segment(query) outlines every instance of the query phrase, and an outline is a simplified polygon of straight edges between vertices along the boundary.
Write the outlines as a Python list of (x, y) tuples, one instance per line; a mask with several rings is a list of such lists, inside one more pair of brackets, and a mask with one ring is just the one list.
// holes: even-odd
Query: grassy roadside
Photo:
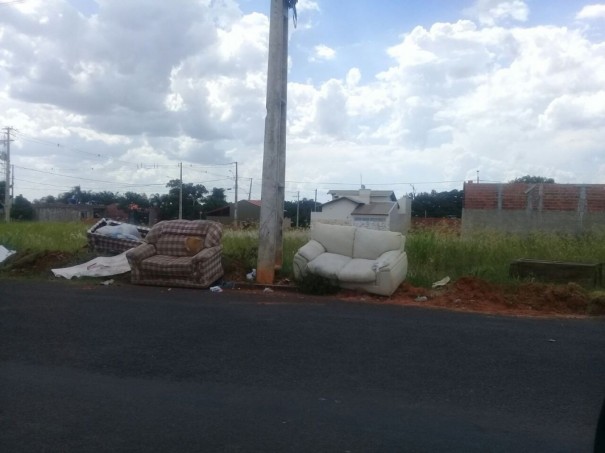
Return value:
[[(522, 236), (491, 232), (483, 232), (464, 239), (454, 231), (436, 228), (426, 228), (412, 231), (407, 235), (406, 243), (409, 265), (407, 280), (417, 286), (426, 287), (448, 275), (453, 280), (466, 276), (473, 276), (496, 284), (511, 284), (516, 283), (509, 276), (510, 261), (521, 258), (594, 263), (605, 262), (605, 234), (578, 236), (538, 233)], [(0, 224), (0, 245), (18, 252), (39, 253), (50, 252), (71, 256), (75, 261), (90, 257), (87, 247), (86, 231), (90, 226), (77, 222), (66, 223), (54, 222), (14, 222)], [(258, 243), (258, 230), (235, 230), (225, 229), (223, 238), (225, 266), (232, 270), (249, 271), (256, 267)], [(290, 230), (284, 234), (283, 265), (279, 275), (283, 278), (292, 278), (292, 259), (298, 248), (305, 244), (308, 239), (308, 230)]]
[[(605, 291), (601, 288), (583, 288), (576, 284), (544, 285), (514, 279), (509, 276), (509, 265), (514, 260), (520, 258), (597, 263), (605, 261), (605, 234), (579, 237), (548, 234), (537, 234), (519, 236), (490, 232), (483, 232), (467, 238), (460, 237), (455, 230), (434, 228), (413, 229), (407, 236), (406, 243), (409, 265), (407, 277), (398, 294), (393, 295), (390, 299), (405, 298), (412, 300), (420, 293), (428, 295), (429, 299), (441, 296), (431, 290), (431, 284), (448, 275), (454, 284), (449, 286), (449, 294), (444, 295), (448, 306), (455, 307), (461, 299), (473, 302), (483, 299), (500, 300), (504, 294), (512, 294), (513, 306), (529, 305), (538, 310), (550, 309), (547, 305), (560, 305), (578, 314), (605, 314)], [(0, 265), (0, 278), (50, 278), (50, 269), (73, 266), (93, 259), (97, 254), (88, 250), (86, 232), (88, 225), (82, 223), (14, 222), (9, 224), (0, 223), (0, 244), (18, 253)], [(223, 235), (223, 264), (226, 279), (233, 281), (245, 281), (247, 273), (257, 266), (258, 230), (226, 230)], [(283, 266), (276, 274), (276, 282), (292, 281), (292, 263), (295, 252), (308, 241), (308, 230), (290, 230), (284, 235)], [(483, 294), (475, 285), (489, 285), (492, 292)], [(116, 278), (128, 280), (128, 273)]]

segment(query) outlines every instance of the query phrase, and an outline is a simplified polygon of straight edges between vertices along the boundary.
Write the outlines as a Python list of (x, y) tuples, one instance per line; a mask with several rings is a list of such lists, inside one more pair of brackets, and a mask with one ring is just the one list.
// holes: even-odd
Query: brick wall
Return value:
[(587, 212), (605, 212), (605, 185), (597, 184), (574, 185), (570, 184), (527, 184), (521, 183), (507, 184), (475, 183), (469, 182), (464, 184), (464, 209), (471, 209), (533, 210), (546, 211), (574, 211), (583, 210)]
[(464, 204), (462, 220), (462, 234), (483, 229), (490, 229), (518, 233), (533, 231), (543, 231), (579, 234), (591, 231), (605, 231), (605, 184), (498, 184), (469, 182), (464, 184)]

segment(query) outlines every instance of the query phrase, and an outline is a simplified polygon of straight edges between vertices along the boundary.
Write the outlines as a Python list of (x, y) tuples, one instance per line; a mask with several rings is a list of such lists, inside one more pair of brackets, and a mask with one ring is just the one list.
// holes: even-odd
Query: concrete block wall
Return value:
[(481, 229), (491, 229), (519, 233), (534, 231), (562, 232), (575, 234), (605, 229), (605, 185), (597, 184), (500, 184), (467, 182), (464, 186), (464, 205), (462, 219), (462, 234)]

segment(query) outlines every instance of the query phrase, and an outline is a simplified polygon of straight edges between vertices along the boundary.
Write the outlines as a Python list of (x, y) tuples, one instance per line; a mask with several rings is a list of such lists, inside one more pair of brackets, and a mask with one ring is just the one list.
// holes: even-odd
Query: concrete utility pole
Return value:
[(293, 8), (296, 19), (295, 6), (298, 0), (271, 0), (271, 7), (266, 107), (267, 111), (265, 127), (261, 204), (258, 259), (257, 266), (257, 282), (265, 284), (273, 283), (276, 269), (281, 267), (283, 254), (283, 211), (285, 195), (287, 80), (288, 30), (288, 9)]

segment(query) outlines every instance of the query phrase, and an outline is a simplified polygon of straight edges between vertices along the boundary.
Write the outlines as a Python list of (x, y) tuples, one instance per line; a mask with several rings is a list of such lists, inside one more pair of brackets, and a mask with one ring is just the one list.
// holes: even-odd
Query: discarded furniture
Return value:
[(146, 227), (138, 226), (109, 219), (103, 218), (91, 227), (87, 232), (88, 247), (90, 251), (94, 251), (100, 254), (104, 254), (117, 255), (141, 244), (148, 233), (150, 229)]
[(563, 283), (574, 282), (587, 287), (594, 287), (602, 285), (602, 264), (598, 263), (589, 263), (567, 262), (527, 259), (518, 259), (509, 264), (509, 276), (524, 279), (533, 279), (548, 282), (556, 282)]
[(222, 226), (216, 222), (201, 220), (172, 220), (160, 222), (153, 226), (147, 235), (144, 243), (126, 253), (127, 258), (131, 268), (131, 282), (137, 284), (163, 286), (175, 286), (197, 288), (207, 288), (224, 274), (221, 262), (222, 254)]
[(295, 279), (300, 280), (310, 273), (329, 279), (342, 288), (363, 290), (371, 293), (390, 296), (404, 280), (407, 273), (408, 262), (405, 250), (405, 236), (400, 233), (374, 230), (350, 226), (344, 226), (315, 223), (310, 231), (310, 241), (298, 250), (294, 257), (293, 267)]

